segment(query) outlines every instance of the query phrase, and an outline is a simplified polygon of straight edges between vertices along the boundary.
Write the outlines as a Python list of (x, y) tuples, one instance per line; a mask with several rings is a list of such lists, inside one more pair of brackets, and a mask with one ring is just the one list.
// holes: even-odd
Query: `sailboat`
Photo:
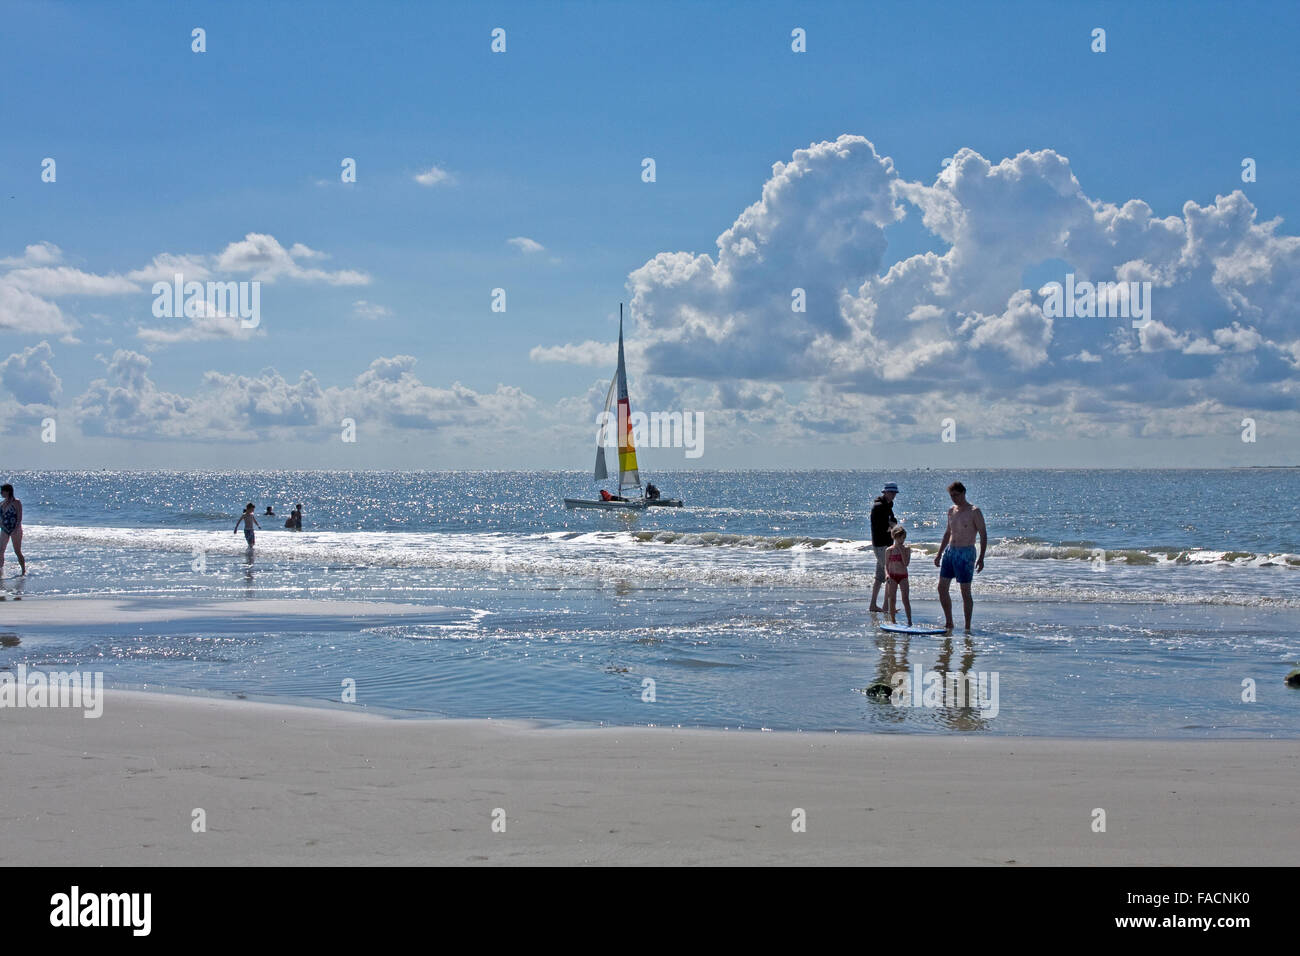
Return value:
[[(634, 444), (624, 356), (622, 304), (620, 302), (620, 321), (616, 371), (607, 394), (598, 435), (594, 476), (597, 481), (606, 480), (609, 476), (606, 461), (606, 446), (612, 418), (617, 429), (618, 471), (618, 497), (625, 500), (593, 500), (564, 498), (566, 509), (589, 508), (608, 510), (639, 510), (649, 507), (683, 507), (680, 499), (646, 498), (642, 488)], [(634, 490), (635, 497), (625, 493)]]

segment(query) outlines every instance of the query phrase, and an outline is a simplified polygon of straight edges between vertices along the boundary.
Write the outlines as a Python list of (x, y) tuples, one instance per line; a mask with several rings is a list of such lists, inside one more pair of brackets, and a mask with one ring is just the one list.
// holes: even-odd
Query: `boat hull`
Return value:
[(682, 501), (677, 499), (665, 499), (651, 500), (635, 499), (627, 501), (612, 501), (565, 498), (564, 503), (566, 508), (571, 510), (581, 508), (616, 511), (636, 511), (643, 510), (648, 507), (683, 507)]
[(617, 511), (642, 510), (646, 507), (642, 500), (620, 501), (591, 500), (564, 498), (565, 507), (570, 510), (580, 508)]

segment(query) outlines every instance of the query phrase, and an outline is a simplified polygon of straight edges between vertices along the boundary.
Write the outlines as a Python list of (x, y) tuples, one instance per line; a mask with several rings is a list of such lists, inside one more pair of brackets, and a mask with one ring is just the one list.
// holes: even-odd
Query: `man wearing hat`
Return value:
[(883, 610), (877, 603), (880, 590), (886, 579), (886, 554), (892, 543), (891, 529), (897, 524), (892, 507), (893, 502), (898, 492), (897, 483), (889, 482), (884, 485), (882, 492), (873, 502), (870, 514), (872, 545), (876, 558), (875, 576), (869, 611), (879, 612)]

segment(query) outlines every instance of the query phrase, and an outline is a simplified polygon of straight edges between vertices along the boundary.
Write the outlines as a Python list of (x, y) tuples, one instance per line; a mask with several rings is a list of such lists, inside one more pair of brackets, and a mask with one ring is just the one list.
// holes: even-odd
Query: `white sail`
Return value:
[(617, 374), (611, 381), (600, 419), (600, 426), (598, 434), (596, 458), (594, 476), (597, 481), (607, 479), (608, 475), (605, 458), (605, 449), (608, 442), (608, 437), (611, 415), (611, 410), (616, 392)]

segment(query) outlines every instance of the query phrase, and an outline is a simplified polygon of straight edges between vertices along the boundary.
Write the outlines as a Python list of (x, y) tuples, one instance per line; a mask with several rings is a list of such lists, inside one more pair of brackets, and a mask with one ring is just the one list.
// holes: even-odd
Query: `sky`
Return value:
[[(530, 469), (590, 467), (623, 304), (632, 410), (698, 422), (696, 434), (641, 434), (643, 472), (682, 468), (1191, 467), (1300, 463), (1300, 167), (1294, 46), (1300, 5), (1266, 3), (242, 3), (0, 3), (0, 426), (7, 468), (272, 468)], [(1141, 318), (1052, 307), (1051, 284), (1119, 283), (1108, 304), (1147, 307)], [(159, 298), (178, 273), (187, 282), (237, 283), (250, 309), (203, 301), (189, 311)]]

